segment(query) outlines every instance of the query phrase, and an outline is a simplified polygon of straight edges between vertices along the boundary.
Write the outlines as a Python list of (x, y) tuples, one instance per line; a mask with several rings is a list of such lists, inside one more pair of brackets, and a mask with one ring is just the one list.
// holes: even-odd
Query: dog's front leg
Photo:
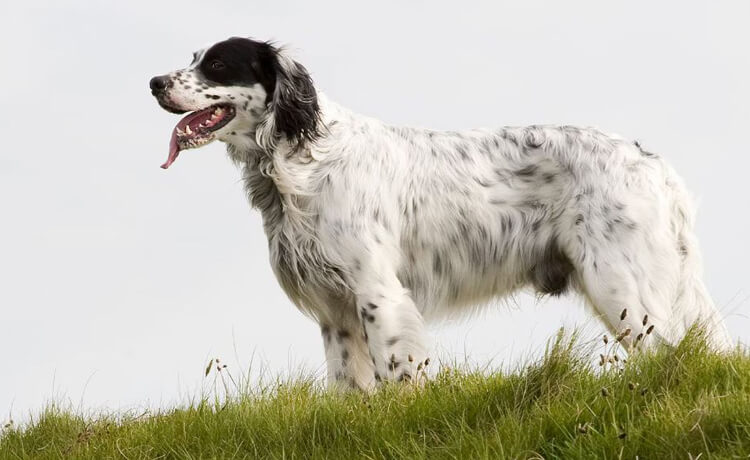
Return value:
[(425, 344), (425, 334), (423, 320), (408, 292), (401, 284), (393, 270), (387, 267), (375, 265), (363, 270), (357, 284), (357, 309), (375, 371), (375, 380), (411, 381), (419, 378), (418, 374), (427, 359)]
[(367, 391), (373, 388), (375, 383), (373, 366), (370, 360), (362, 326), (354, 316), (346, 314), (342, 317), (334, 318), (321, 324), (321, 333), (324, 343), (327, 365), (328, 383), (330, 387), (341, 389), (358, 389)]

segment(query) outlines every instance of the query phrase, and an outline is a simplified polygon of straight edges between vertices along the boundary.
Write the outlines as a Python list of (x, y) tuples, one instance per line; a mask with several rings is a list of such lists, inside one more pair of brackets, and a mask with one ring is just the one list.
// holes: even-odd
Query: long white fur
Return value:
[[(230, 156), (241, 168), (250, 202), (262, 212), (272, 265), (282, 287), (297, 306), (321, 325), (330, 382), (370, 389), (378, 379), (409, 379), (427, 357), (423, 321), (468, 313), (492, 300), (535, 285), (537, 277), (555, 277), (554, 268), (564, 271), (570, 262), (569, 287), (584, 297), (597, 316), (615, 333), (629, 326), (634, 332), (625, 341), (634, 339), (646, 314), (654, 330), (644, 341), (678, 341), (694, 321), (705, 322), (717, 347), (732, 346), (726, 330), (701, 280), (700, 254), (693, 232), (693, 210), (681, 179), (660, 157), (618, 137), (594, 129), (565, 126), (534, 126), (452, 132), (397, 127), (348, 111), (317, 92), (323, 129), (321, 137), (298, 148), (274, 132), (273, 104), (263, 106), (266, 94), (261, 85), (210, 88), (221, 99), (208, 101), (176, 84), (171, 96), (192, 110), (218, 102), (235, 103), (238, 116), (216, 134), (227, 145)], [(192, 66), (179, 72), (195, 88), (201, 79)], [(290, 72), (295, 64), (282, 49), (279, 60)]]

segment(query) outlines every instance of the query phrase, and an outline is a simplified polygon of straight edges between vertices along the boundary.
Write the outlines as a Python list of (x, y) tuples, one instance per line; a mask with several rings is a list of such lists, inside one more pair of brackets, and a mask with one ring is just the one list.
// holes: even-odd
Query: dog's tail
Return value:
[(704, 328), (709, 344), (718, 350), (728, 350), (732, 348), (732, 341), (721, 315), (710, 297), (702, 279), (702, 261), (698, 243), (693, 230), (693, 210), (692, 201), (680, 178), (670, 171), (671, 192), (671, 209), (672, 225), (681, 259), (678, 289), (673, 308), (673, 316), (680, 338), (694, 325)]

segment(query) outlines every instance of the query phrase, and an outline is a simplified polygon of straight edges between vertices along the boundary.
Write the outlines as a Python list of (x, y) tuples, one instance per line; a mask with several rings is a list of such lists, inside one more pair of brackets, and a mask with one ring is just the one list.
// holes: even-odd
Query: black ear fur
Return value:
[(320, 135), (321, 123), (319, 106), (316, 91), (311, 77), (304, 66), (283, 55), (282, 51), (277, 53), (274, 61), (276, 74), (274, 91), (271, 103), (276, 132), (297, 146), (310, 142), (314, 142)]

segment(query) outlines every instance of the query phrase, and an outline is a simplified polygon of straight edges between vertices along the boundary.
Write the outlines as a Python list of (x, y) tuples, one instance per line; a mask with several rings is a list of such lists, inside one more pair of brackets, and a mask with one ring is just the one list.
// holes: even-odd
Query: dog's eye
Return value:
[(221, 70), (225, 68), (225, 67), (224, 63), (218, 60), (215, 60), (211, 62), (210, 67), (214, 70)]

